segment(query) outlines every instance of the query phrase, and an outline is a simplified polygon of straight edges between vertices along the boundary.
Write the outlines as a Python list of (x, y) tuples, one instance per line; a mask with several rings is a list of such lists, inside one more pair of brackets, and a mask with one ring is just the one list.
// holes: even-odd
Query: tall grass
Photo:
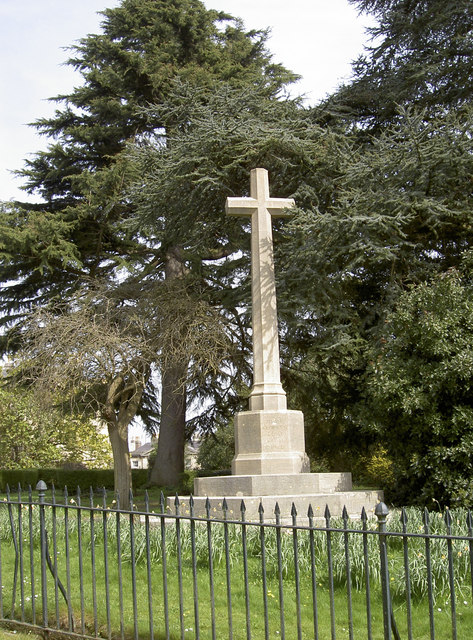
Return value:
[[(81, 609), (79, 566), (79, 528), (81, 532), (84, 614), (75, 613), (77, 626), (90, 634), (106, 632), (107, 622), (105, 582), (110, 584), (111, 624), (115, 635), (120, 629), (118, 570), (123, 574), (125, 635), (133, 635), (134, 606), (138, 613), (138, 636), (149, 637), (147, 626), (148, 596), (151, 591), (153, 603), (159, 603), (154, 622), (158, 636), (164, 632), (163, 542), (167, 564), (168, 614), (177, 627), (182, 605), (185, 637), (192, 637), (196, 627), (193, 561), (197, 567), (196, 579), (201, 637), (210, 632), (210, 566), (213, 570), (216, 614), (220, 624), (227, 624), (227, 594), (226, 554), (230, 564), (233, 625), (239, 630), (235, 637), (244, 637), (246, 597), (249, 593), (254, 638), (264, 637), (264, 603), (265, 599), (273, 638), (280, 633), (279, 572), (281, 568), (286, 623), (293, 633), (297, 615), (294, 536), (291, 529), (281, 529), (279, 545), (275, 527), (265, 527), (264, 543), (266, 590), (263, 594), (261, 528), (250, 524), (246, 525), (247, 573), (248, 586), (246, 592), (242, 558), (243, 534), (241, 525), (213, 522), (211, 526), (211, 559), (210, 563), (207, 525), (198, 523), (194, 529), (194, 552), (189, 521), (180, 520), (179, 541), (175, 520), (167, 515), (165, 528), (160, 527), (160, 518), (120, 515), (112, 510), (78, 510), (75, 504), (68, 504), (67, 536), (70, 552), (71, 601), (75, 612)], [(39, 508), (35, 505), (12, 506), (0, 505), (0, 543), (4, 614), (10, 615), (14, 559), (11, 522), (12, 517), (18, 542), (20, 512), (23, 526), (23, 592), (17, 587), (15, 615), (32, 620), (34, 599), (37, 616), (40, 620), (40, 539)], [(319, 624), (326, 638), (330, 632), (330, 578), (327, 560), (327, 531), (321, 526), (311, 533), (303, 528), (297, 532), (297, 567), (300, 577), (300, 600), (305, 637), (314, 637), (312, 590), (313, 568), (317, 597)], [(350, 521), (348, 539), (354, 617), (360, 628), (366, 627), (365, 568), (364, 544), (368, 550), (368, 568), (372, 593), (374, 626), (381, 628), (372, 636), (382, 638), (382, 610), (379, 585), (379, 539), (376, 521), (369, 521), (364, 536), (361, 521)], [(416, 638), (428, 637), (426, 550), (424, 537), (410, 537), (408, 543), (411, 586), (415, 609), (418, 613)], [(337, 637), (347, 637), (347, 569), (343, 520), (333, 518), (330, 527), (341, 530), (330, 532), (335, 593), (338, 604), (336, 610)], [(438, 624), (449, 627), (445, 604), (449, 600), (447, 540), (435, 539), (430, 542), (433, 593)], [(461, 623), (473, 624), (469, 546), (465, 540), (454, 540), (451, 545)], [(66, 525), (63, 505), (55, 508), (46, 505), (44, 512), (50, 554), (62, 581), (66, 585), (67, 568), (65, 555)], [(399, 615), (403, 618), (406, 589), (402, 536), (388, 537), (388, 550), (391, 592)], [(48, 582), (50, 617), (59, 627), (67, 623), (67, 609), (61, 595), (59, 616), (56, 620), (54, 592), (56, 585), (49, 573)], [(410, 508), (406, 512), (408, 532), (420, 534), (424, 531), (423, 513)], [(466, 511), (452, 511), (452, 534), (467, 537)], [(430, 529), (432, 534), (445, 535), (448, 530), (443, 514), (430, 514)], [(388, 530), (402, 534), (401, 513), (393, 512), (389, 517)], [(181, 563), (183, 599), (180, 605), (178, 573), (178, 555)], [(35, 571), (32, 583), (30, 561), (30, 540)], [(134, 605), (131, 594), (133, 574), (135, 578), (136, 600)], [(93, 586), (100, 605), (95, 615)], [(95, 583), (92, 578), (92, 554), (95, 561)], [(148, 590), (148, 561), (150, 565), (151, 585)], [(105, 548), (107, 552), (108, 574), (105, 565)], [(23, 596), (24, 614), (19, 609)], [(31, 538), (27, 525), (31, 517)]]
[[(368, 550), (368, 567), (370, 578), (375, 582), (379, 580), (379, 536), (369, 532), (377, 531), (377, 521), (371, 518), (367, 525), (368, 532), (363, 541), (361, 520), (349, 521), (349, 528), (361, 532), (348, 534), (352, 587), (361, 590), (365, 587), (364, 543)], [(422, 597), (427, 593), (424, 515), (420, 509), (409, 508), (405, 510), (407, 522), (407, 533), (420, 534), (408, 540), (411, 589), (413, 597)], [(134, 562), (138, 566), (147, 562), (148, 553), (153, 565), (162, 562), (163, 539), (158, 517), (150, 515), (151, 525), (146, 533), (143, 516), (133, 518), (134, 550)], [(430, 551), (434, 597), (441, 597), (448, 587), (448, 560), (447, 539), (432, 540)], [(402, 536), (388, 536), (389, 567), (391, 578), (391, 592), (396, 595), (405, 595), (405, 584)], [(462, 593), (471, 588), (471, 569), (468, 540), (452, 540), (452, 551), (456, 587)], [(334, 579), (337, 586), (345, 586), (347, 578), (344, 535), (342, 531), (345, 525), (341, 518), (331, 518), (331, 528), (341, 530), (331, 534)], [(97, 546), (103, 545), (106, 530), (108, 549), (113, 555), (117, 549), (116, 511), (105, 511), (106, 527), (103, 526), (102, 510), (94, 511), (93, 543)], [(292, 530), (281, 528), (281, 567), (283, 578), (294, 578), (294, 548)], [(69, 507), (68, 531), (71, 539), (75, 536), (80, 521), (84, 550), (92, 548), (91, 523), (88, 513), (83, 511), (79, 520), (74, 507)], [(316, 562), (322, 578), (327, 574), (327, 536), (324, 525), (319, 526), (312, 538)], [(266, 527), (265, 532), (265, 552), (268, 576), (276, 576), (279, 570), (275, 527)], [(242, 544), (242, 529), (240, 525), (227, 524), (229, 566), (241, 564)], [(215, 567), (225, 562), (224, 524), (216, 522), (212, 524), (212, 562)], [(298, 532), (298, 564), (300, 571), (309, 573), (311, 569), (311, 543), (308, 531), (303, 529)], [(207, 528), (199, 524), (195, 528), (195, 555), (199, 567), (208, 567), (209, 563)], [(246, 528), (246, 545), (249, 558), (261, 559), (260, 526), (248, 524)], [(121, 516), (120, 541), (122, 562), (131, 563), (131, 533), (128, 516)], [(184, 563), (193, 561), (189, 521), (182, 520), (180, 526), (180, 553)], [(178, 551), (177, 531), (173, 518), (167, 517), (165, 535), (166, 555), (176, 559)], [(451, 535), (468, 537), (467, 510), (459, 509), (451, 512)], [(438, 536), (447, 536), (445, 513), (431, 513), (429, 519), (429, 533)], [(6, 542), (11, 540), (12, 533), (9, 513), (5, 508), (0, 510), (0, 539)], [(388, 518), (387, 531), (400, 534), (403, 530), (400, 510), (394, 510)], [(35, 548), (40, 546), (39, 508), (33, 504), (32, 537)], [(56, 533), (58, 540), (64, 537), (64, 519), (61, 515), (63, 507), (57, 506)], [(53, 507), (45, 507), (46, 528), (51, 535), (53, 527)], [(28, 506), (22, 507), (25, 530)], [(17, 512), (16, 504), (12, 509)]]

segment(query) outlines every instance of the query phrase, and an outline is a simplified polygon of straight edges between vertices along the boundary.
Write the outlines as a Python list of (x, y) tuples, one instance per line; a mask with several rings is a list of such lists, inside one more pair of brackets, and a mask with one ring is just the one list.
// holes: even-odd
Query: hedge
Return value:
[[(16, 490), (19, 484), (24, 490), (30, 486), (34, 489), (39, 480), (43, 480), (50, 489), (53, 484), (58, 490), (62, 490), (67, 485), (69, 492), (75, 492), (78, 486), (83, 491), (89, 491), (90, 487), (96, 490), (102, 487), (113, 492), (114, 486), (114, 474), (113, 469), (104, 469), (68, 470), (57, 468), (50, 469), (1, 470), (0, 471), (0, 491), (5, 491), (8, 484), (11, 491)], [(132, 482), (134, 490), (140, 489), (148, 483), (148, 469), (132, 469)]]

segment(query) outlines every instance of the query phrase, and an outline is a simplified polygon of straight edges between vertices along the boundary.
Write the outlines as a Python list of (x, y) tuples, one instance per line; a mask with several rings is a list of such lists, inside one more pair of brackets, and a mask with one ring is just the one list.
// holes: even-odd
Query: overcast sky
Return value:
[[(80, 76), (62, 64), (68, 55), (64, 49), (88, 33), (98, 33), (101, 17), (96, 13), (104, 8), (118, 6), (119, 0), (0, 0), (0, 40), (2, 48), (0, 59), (0, 200), (24, 199), (25, 195), (19, 191), (20, 180), (12, 176), (9, 171), (23, 167), (23, 158), (46, 146), (46, 140), (37, 136), (28, 123), (53, 112), (54, 104), (47, 101), (48, 97), (67, 92), (80, 83)], [(304, 77), (297, 87), (298, 92), (306, 95), (310, 103), (315, 103), (350, 75), (350, 64), (362, 51), (367, 39), (365, 29), (370, 20), (364, 16), (359, 17), (347, 0), (221, 0), (203, 0), (206, 7), (222, 10), (242, 18), (248, 29), (270, 27), (273, 33), (268, 45), (276, 60)]]

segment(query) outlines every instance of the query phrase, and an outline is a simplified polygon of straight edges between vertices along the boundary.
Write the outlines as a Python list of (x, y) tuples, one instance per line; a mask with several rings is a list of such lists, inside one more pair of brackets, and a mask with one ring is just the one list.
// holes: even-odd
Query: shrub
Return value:
[(378, 347), (371, 355), (371, 370), (368, 381), (369, 403), (366, 419), (392, 459), (396, 477), (394, 498), (398, 504), (420, 504), (431, 508), (437, 501), (443, 506), (470, 506), (473, 502), (473, 411), (471, 397), (473, 382), (473, 288), (467, 278), (453, 270), (437, 278), (413, 288), (400, 296), (396, 308), (387, 319)]
[(372, 486), (382, 487), (389, 490), (392, 486), (395, 477), (393, 464), (392, 460), (389, 456), (387, 451), (382, 445), (377, 445), (365, 456), (361, 456), (355, 466), (354, 471), (357, 480)]
[(230, 469), (235, 449), (234, 432), (232, 426), (224, 426), (219, 425), (215, 431), (206, 435), (202, 440), (197, 458), (197, 462), (201, 468), (210, 471), (225, 469)]
[[(75, 492), (78, 486), (84, 492), (88, 492), (91, 486), (94, 490), (102, 487), (109, 491), (114, 491), (114, 473), (112, 469), (89, 469), (75, 470), (55, 469), (4, 470), (0, 471), (0, 490), (5, 491), (7, 485), (14, 491), (19, 484), (25, 490), (29, 485), (34, 489), (39, 480), (43, 480), (50, 489), (53, 484), (60, 491), (66, 486), (70, 492)], [(135, 469), (132, 473), (132, 483), (135, 490), (144, 487), (147, 481), (147, 470)]]

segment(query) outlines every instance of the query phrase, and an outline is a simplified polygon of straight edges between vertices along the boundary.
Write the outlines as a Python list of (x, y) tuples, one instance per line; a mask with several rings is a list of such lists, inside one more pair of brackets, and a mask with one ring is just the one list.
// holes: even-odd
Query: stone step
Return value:
[[(275, 523), (274, 509), (277, 502), (280, 510), (282, 524), (288, 524), (292, 522), (291, 512), (293, 503), (297, 511), (297, 523), (304, 526), (308, 524), (307, 512), (310, 504), (314, 513), (314, 520), (320, 523), (320, 519), (324, 517), (326, 506), (328, 506), (331, 516), (337, 517), (342, 515), (344, 506), (351, 518), (360, 519), (363, 507), (369, 517), (374, 516), (374, 510), (377, 503), (383, 501), (383, 492), (375, 489), (370, 491), (346, 491), (325, 493), (281, 495), (276, 494), (268, 495), (249, 495), (225, 496), (228, 520), (241, 520), (241, 504), (243, 499), (245, 506), (245, 520), (249, 522), (259, 522), (260, 517), (259, 510), (262, 503), (264, 511), (264, 521), (268, 523)], [(222, 508), (224, 496), (213, 496), (209, 497), (210, 505), (210, 514), (212, 518), (222, 519), (224, 514)], [(206, 517), (206, 507), (207, 497), (197, 496), (194, 500), (194, 515), (200, 517)], [(180, 515), (189, 515), (190, 511), (189, 502), (189, 496), (180, 496)], [(167, 505), (169, 513), (175, 513), (174, 498), (168, 498)]]
[(305, 494), (309, 495), (348, 491), (352, 490), (352, 478), (349, 472), (339, 473), (303, 473), (223, 476), (196, 478), (194, 482), (194, 495), (202, 497), (225, 496), (269, 496), (300, 495)]

